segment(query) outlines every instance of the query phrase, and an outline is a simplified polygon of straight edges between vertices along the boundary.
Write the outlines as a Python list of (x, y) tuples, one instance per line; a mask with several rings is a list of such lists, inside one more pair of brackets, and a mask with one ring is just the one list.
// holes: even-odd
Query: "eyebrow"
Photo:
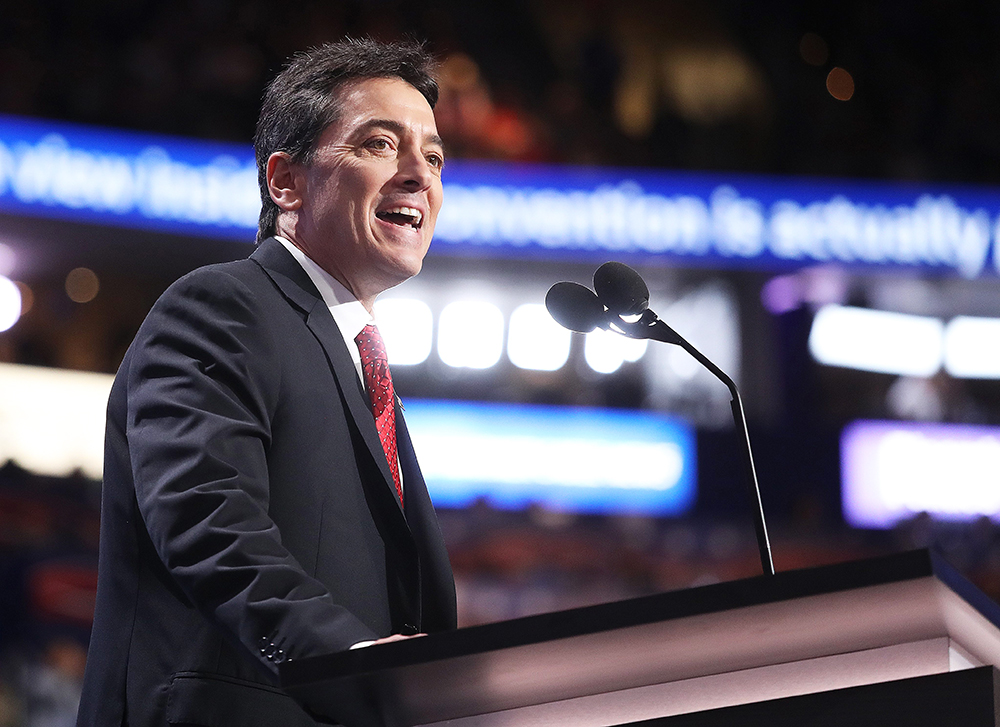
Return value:
[[(390, 119), (371, 119), (360, 125), (355, 131), (355, 135), (362, 134), (374, 128), (382, 128), (392, 132), (399, 136), (403, 136), (407, 130), (403, 124), (397, 121)], [(444, 142), (440, 135), (436, 133), (427, 137), (423, 142), (439, 146), (444, 150)]]

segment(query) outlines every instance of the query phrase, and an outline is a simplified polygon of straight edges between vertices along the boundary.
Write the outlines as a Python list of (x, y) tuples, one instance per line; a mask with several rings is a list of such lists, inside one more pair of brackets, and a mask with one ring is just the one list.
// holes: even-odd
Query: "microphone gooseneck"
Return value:
[[(741, 397), (735, 381), (657, 316), (648, 306), (649, 295), (648, 288), (638, 273), (622, 263), (612, 261), (604, 264), (595, 272), (594, 283), (596, 294), (581, 284), (569, 282), (554, 283), (546, 295), (545, 304), (552, 317), (564, 327), (577, 332), (588, 333), (598, 327), (615, 331), (629, 338), (655, 340), (680, 346), (727, 386), (731, 395), (731, 406), (744, 464), (745, 476), (754, 510), (754, 521), (762, 569), (767, 576), (775, 573), (760, 494)], [(635, 316), (639, 319), (624, 320)]]

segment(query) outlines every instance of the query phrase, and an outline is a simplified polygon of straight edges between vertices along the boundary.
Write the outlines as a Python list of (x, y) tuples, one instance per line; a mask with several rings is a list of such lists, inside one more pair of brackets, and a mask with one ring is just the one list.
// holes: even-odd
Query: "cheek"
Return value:
[(331, 177), (327, 186), (327, 191), (331, 197), (339, 201), (335, 206), (343, 212), (362, 213), (370, 207), (374, 191), (378, 189), (378, 184), (370, 178), (365, 169), (359, 169), (353, 166), (345, 165), (340, 170), (338, 175)]
[(443, 203), (443, 190), (439, 182), (436, 187), (429, 196), (429, 200), (432, 216), (435, 221)]

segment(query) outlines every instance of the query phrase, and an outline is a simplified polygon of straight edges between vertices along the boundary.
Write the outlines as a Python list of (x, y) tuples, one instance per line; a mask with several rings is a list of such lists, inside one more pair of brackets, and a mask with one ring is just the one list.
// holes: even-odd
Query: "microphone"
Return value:
[(649, 293), (648, 288), (641, 276), (631, 268), (621, 262), (609, 261), (600, 266), (594, 274), (594, 286), (597, 296), (612, 314), (618, 316), (629, 316), (642, 314), (648, 307)]
[[(638, 273), (623, 263), (611, 261), (600, 266), (594, 275), (595, 294), (583, 285), (570, 282), (560, 282), (553, 285), (546, 295), (545, 304), (550, 314), (561, 325), (573, 331), (588, 333), (599, 327), (634, 339), (650, 339), (681, 346), (700, 363), (728, 387), (731, 395), (731, 407), (743, 457), (745, 474), (751, 500), (754, 504), (754, 522), (762, 568), (766, 575), (775, 575), (759, 487), (757, 480), (741, 398), (735, 382), (684, 338), (662, 321), (648, 306), (649, 294), (648, 287)], [(623, 320), (627, 317), (639, 316), (637, 320)]]
[(607, 329), (607, 316), (604, 306), (593, 292), (584, 286), (574, 282), (560, 282), (553, 285), (545, 296), (545, 305), (552, 318), (565, 328), (577, 332), (588, 333), (599, 327)]

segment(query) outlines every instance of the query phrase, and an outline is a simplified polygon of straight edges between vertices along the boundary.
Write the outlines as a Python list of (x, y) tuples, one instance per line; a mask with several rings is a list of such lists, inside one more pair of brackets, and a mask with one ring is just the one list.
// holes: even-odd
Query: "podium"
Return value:
[(645, 725), (713, 727), (717, 725), (873, 726), (1000, 727), (1000, 608), (933, 552), (919, 550), (880, 558), (781, 573), (512, 620), (281, 664), (282, 686), (316, 712), (351, 727), (436, 725), (452, 727), (507, 727)]

